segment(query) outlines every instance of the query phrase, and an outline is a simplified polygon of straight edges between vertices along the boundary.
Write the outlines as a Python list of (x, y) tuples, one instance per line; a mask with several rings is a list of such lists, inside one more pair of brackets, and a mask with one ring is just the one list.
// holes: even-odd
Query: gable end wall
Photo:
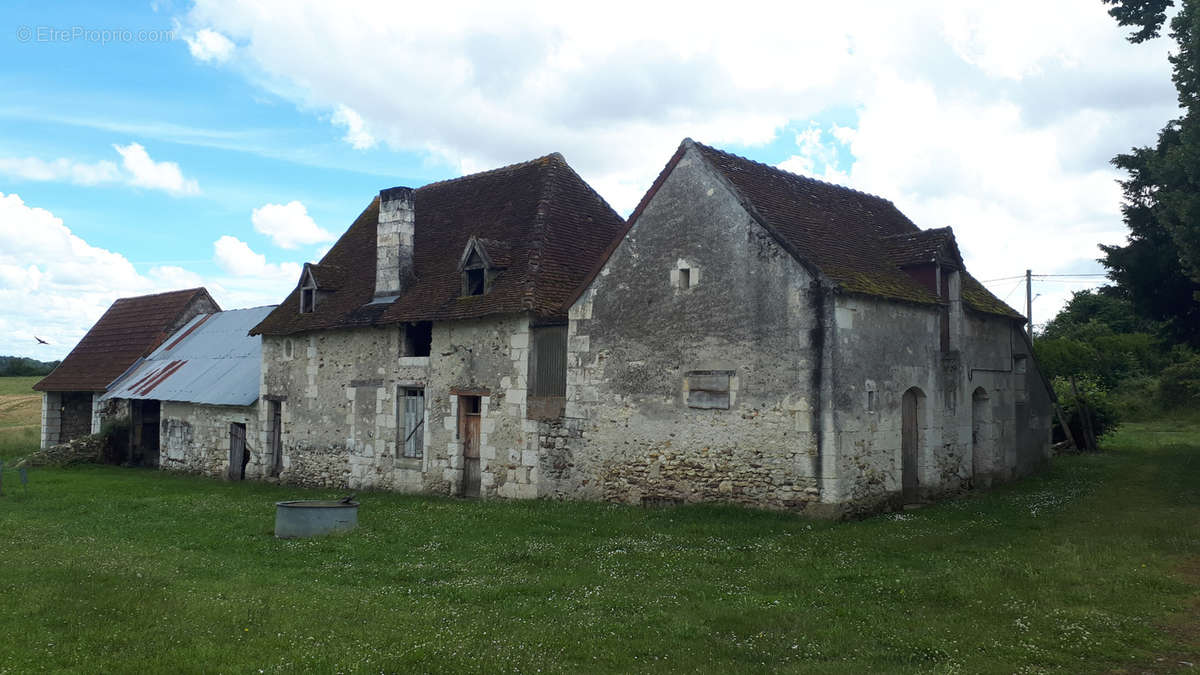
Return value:
[[(570, 310), (566, 418), (542, 431), (542, 493), (548, 496), (599, 499), (632, 503), (666, 503), (720, 500), (759, 506), (801, 509), (819, 500), (820, 459), (814, 434), (812, 332), (816, 322), (813, 279), (805, 269), (756, 223), (694, 149), (687, 150), (591, 285)], [(729, 410), (689, 408), (687, 374), (692, 371), (730, 371)], [(680, 267), (688, 267), (692, 288), (678, 288)]]

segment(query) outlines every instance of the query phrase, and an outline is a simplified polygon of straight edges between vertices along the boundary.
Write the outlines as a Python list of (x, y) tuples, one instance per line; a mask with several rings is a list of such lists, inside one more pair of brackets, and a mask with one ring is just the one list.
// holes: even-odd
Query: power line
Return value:
[(1107, 274), (1099, 273), (1094, 273), (1090, 274), (1035, 274), (1030, 276), (1036, 278), (1103, 278), (1107, 277)]
[(1024, 281), (1022, 277), (1022, 280), (1017, 283), (1005, 296), (1002, 301), (1006, 302), (1013, 292), (1015, 291), (1023, 285), (1024, 285)]

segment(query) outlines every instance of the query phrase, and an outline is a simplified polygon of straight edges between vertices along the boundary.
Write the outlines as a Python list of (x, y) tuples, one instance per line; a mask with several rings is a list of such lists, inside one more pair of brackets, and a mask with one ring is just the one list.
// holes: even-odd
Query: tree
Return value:
[[(1130, 233), (1127, 246), (1104, 246), (1102, 262), (1109, 270), (1109, 275), (1142, 316), (1168, 322), (1176, 338), (1200, 345), (1200, 158), (1200, 0), (1181, 0), (1178, 13), (1170, 20), (1170, 37), (1178, 44), (1178, 52), (1169, 57), (1183, 116), (1168, 123), (1160, 133), (1156, 147), (1135, 148), (1113, 159), (1113, 164), (1129, 173), (1129, 179), (1121, 182), (1125, 200), (1122, 208)], [(1174, 0), (1102, 0), (1118, 23), (1135, 29), (1128, 39), (1135, 43), (1158, 37)]]
[(1039, 337), (1054, 339), (1061, 338), (1088, 339), (1102, 335), (1142, 333), (1154, 334), (1161, 328), (1157, 322), (1138, 316), (1127, 293), (1116, 287), (1107, 286), (1097, 289), (1074, 292), (1072, 298), (1045, 327)]

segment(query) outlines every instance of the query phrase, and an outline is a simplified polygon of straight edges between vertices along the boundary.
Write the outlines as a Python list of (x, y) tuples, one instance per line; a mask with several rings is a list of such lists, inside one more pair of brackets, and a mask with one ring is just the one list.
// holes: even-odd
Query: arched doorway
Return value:
[(902, 432), (901, 455), (902, 483), (902, 496), (905, 503), (913, 503), (919, 501), (920, 496), (918, 467), (919, 463), (920, 433), (920, 418), (922, 411), (924, 396), (920, 389), (914, 387), (907, 390), (902, 397)]
[(970, 476), (973, 487), (980, 487), (982, 476), (990, 470), (991, 456), (991, 434), (989, 398), (986, 391), (983, 387), (979, 387), (973, 392), (972, 401), (972, 436)]

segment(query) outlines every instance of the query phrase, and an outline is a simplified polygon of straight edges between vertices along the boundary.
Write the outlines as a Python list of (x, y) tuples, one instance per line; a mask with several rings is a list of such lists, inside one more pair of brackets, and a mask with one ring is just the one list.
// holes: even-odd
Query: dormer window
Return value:
[(461, 276), (461, 297), (468, 297), (485, 295), (490, 292), (493, 283), (501, 268), (496, 264), (484, 243), (489, 243), (495, 247), (499, 248), (496, 242), (488, 242), (472, 237), (468, 242), (460, 260), (459, 268)]
[(302, 273), (299, 285), (300, 297), (300, 313), (312, 313), (316, 308), (318, 304), (320, 295), (312, 264), (306, 264)]

